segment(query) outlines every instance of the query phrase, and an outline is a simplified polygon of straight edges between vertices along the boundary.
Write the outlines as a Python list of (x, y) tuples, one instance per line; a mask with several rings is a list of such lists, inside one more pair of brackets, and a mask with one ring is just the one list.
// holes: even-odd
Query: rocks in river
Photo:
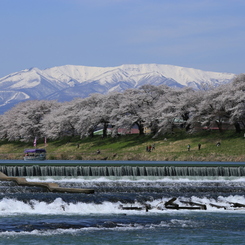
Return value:
[(141, 206), (120, 206), (120, 209), (125, 210), (135, 210), (139, 211), (144, 210), (147, 212), (152, 209), (165, 210), (171, 209), (174, 210), (207, 210), (207, 206), (214, 207), (220, 209), (222, 209), (221, 208), (225, 210), (230, 209), (243, 209), (245, 208), (245, 204), (232, 202), (228, 202), (227, 205), (221, 205), (210, 203), (205, 204), (196, 202), (183, 200), (179, 200), (179, 203), (180, 203), (184, 204), (181, 206), (177, 202), (176, 204), (177, 199), (178, 198), (174, 197), (165, 202), (161, 202), (156, 205), (157, 206), (152, 206), (149, 204), (144, 204)]

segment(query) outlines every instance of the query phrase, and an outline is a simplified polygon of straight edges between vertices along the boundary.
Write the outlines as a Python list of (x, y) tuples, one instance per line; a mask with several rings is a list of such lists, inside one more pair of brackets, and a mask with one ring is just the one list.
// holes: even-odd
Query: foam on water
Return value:
[[(19, 186), (12, 182), (1, 182), (0, 195), (0, 244), (56, 244), (81, 244), (81, 240), (85, 244), (120, 244), (124, 243), (133, 244), (188, 244), (192, 245), (199, 244), (211, 244), (218, 243), (227, 245), (232, 244), (243, 244), (245, 227), (243, 222), (245, 215), (245, 197), (244, 193), (245, 185), (245, 175), (235, 176), (149, 176), (74, 176), (25, 176), (27, 181), (42, 182), (54, 182), (63, 187), (82, 188), (94, 188), (96, 193), (89, 195), (62, 193), (51, 193), (40, 188)], [(182, 210), (166, 209), (165, 203), (174, 197), (178, 198), (173, 202), (181, 207), (191, 205), (190, 202), (206, 205), (207, 210)], [(134, 210), (129, 207), (139, 207), (141, 210)], [(242, 207), (233, 205), (237, 203)], [(17, 174), (19, 168), (15, 168)], [(150, 207), (148, 211), (145, 207)]]
[[(121, 202), (114, 202), (116, 203), (106, 201), (100, 204), (79, 202), (75, 203), (62, 201), (62, 198), (57, 198), (53, 201), (49, 203), (43, 201), (31, 200), (28, 202), (21, 201), (14, 199), (7, 198), (3, 198), (0, 202), (0, 216), (8, 216), (24, 214), (37, 215), (80, 215), (103, 214), (109, 215), (116, 214), (125, 214), (125, 211), (128, 215), (132, 214), (145, 215), (156, 213), (171, 212), (176, 212), (176, 210), (169, 210), (164, 207), (164, 203), (170, 199), (165, 197), (164, 197), (161, 199), (146, 202), (143, 204), (136, 201), (133, 204), (131, 203), (122, 204)], [(216, 199), (204, 197), (202, 198), (194, 196), (190, 198), (181, 197), (176, 200), (175, 203), (181, 205), (179, 206), (184, 206), (181, 201), (190, 201), (202, 204), (207, 205), (207, 210), (204, 212), (211, 211), (219, 211), (223, 212), (223, 209), (218, 209), (210, 205), (211, 204), (227, 207), (225, 212), (234, 210), (238, 212), (237, 208), (233, 208), (229, 203), (240, 203), (245, 205), (245, 196), (230, 196), (226, 197), (220, 196)], [(143, 207), (146, 204), (152, 207), (148, 212), (143, 208), (140, 211), (136, 210), (123, 210), (122, 207)], [(241, 208), (238, 210), (241, 212), (245, 212), (245, 209)], [(182, 212), (190, 212), (189, 209), (188, 211), (180, 211)], [(203, 210), (198, 211), (203, 213)], [(180, 212), (178, 209), (177, 212)]]
[(83, 182), (81, 183), (88, 182), (119, 182), (117, 181), (126, 182), (177, 182), (175, 181), (182, 182), (221, 182), (229, 181), (238, 182), (245, 182), (245, 177), (238, 177), (232, 176), (234, 177), (226, 176), (214, 176), (216, 177), (210, 176), (195, 176), (181, 177), (175, 176), (171, 177), (167, 176), (166, 177), (152, 176), (147, 177), (147, 176), (142, 177), (134, 176), (126, 176), (116, 177), (112, 176), (102, 177), (79, 176), (75, 177), (59, 176), (46, 176), (40, 177), (36, 176), (34, 177), (26, 177), (27, 182), (28, 181), (41, 182), (55, 182), (59, 183), (66, 182), (71, 182), (78, 183)]

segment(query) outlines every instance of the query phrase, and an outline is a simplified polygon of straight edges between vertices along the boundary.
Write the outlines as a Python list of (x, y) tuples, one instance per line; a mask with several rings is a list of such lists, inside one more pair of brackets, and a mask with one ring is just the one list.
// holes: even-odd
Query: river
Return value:
[[(94, 194), (69, 193), (53, 193), (38, 187), (19, 186), (10, 181), (1, 181), (0, 196), (0, 244), (96, 244), (215, 244), (243, 244), (245, 237), (245, 180), (244, 168), (245, 163), (165, 162), (143, 162), (53, 161), (36, 162), (10, 161), (1, 161), (0, 170), (11, 176), (23, 174), (27, 181), (58, 183), (61, 187), (72, 188), (87, 188), (96, 190)], [(174, 209), (166, 208), (165, 203), (175, 197), (174, 204), (180, 207), (193, 207), (190, 203), (205, 205), (205, 209)]]

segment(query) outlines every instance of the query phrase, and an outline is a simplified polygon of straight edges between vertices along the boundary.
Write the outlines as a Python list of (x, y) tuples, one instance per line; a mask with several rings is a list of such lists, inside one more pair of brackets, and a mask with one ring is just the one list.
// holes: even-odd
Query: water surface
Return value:
[[(21, 187), (12, 182), (0, 182), (0, 244), (112, 244), (220, 244), (243, 244), (245, 237), (245, 208), (236, 206), (237, 203), (245, 205), (245, 176), (188, 176), (120, 175), (95, 176), (91, 175), (51, 176), (24, 176), (29, 181), (56, 182), (62, 187), (83, 188), (91, 188), (95, 190), (95, 194), (63, 193), (51, 193), (41, 188), (35, 187)], [(175, 202), (181, 206), (186, 205), (185, 202), (193, 202), (206, 205), (207, 210), (177, 210), (167, 209), (164, 204), (173, 197), (177, 198)], [(125, 210), (124, 207), (140, 207), (140, 210)], [(147, 206), (151, 209), (143, 208)]]

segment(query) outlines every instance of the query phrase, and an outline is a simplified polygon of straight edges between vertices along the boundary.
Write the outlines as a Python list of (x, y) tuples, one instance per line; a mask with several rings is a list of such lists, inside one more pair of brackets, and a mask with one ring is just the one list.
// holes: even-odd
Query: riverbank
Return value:
[[(47, 152), (47, 159), (52, 160), (117, 160), (168, 161), (245, 161), (245, 141), (243, 133), (239, 134), (232, 132), (226, 132), (222, 134), (215, 132), (205, 132), (197, 134), (190, 135), (183, 133), (153, 139), (150, 135), (141, 136), (137, 135), (130, 135), (120, 136), (116, 138), (102, 138), (99, 136), (92, 138), (81, 139), (75, 138), (68, 138), (49, 142), (45, 145), (41, 142), (37, 142), (39, 148), (46, 148)], [(0, 144), (0, 159), (23, 159), (23, 153), (24, 149), (33, 147), (32, 144), (28, 144), (21, 142), (2, 142)], [(190, 147), (188, 150), (188, 144)]]

